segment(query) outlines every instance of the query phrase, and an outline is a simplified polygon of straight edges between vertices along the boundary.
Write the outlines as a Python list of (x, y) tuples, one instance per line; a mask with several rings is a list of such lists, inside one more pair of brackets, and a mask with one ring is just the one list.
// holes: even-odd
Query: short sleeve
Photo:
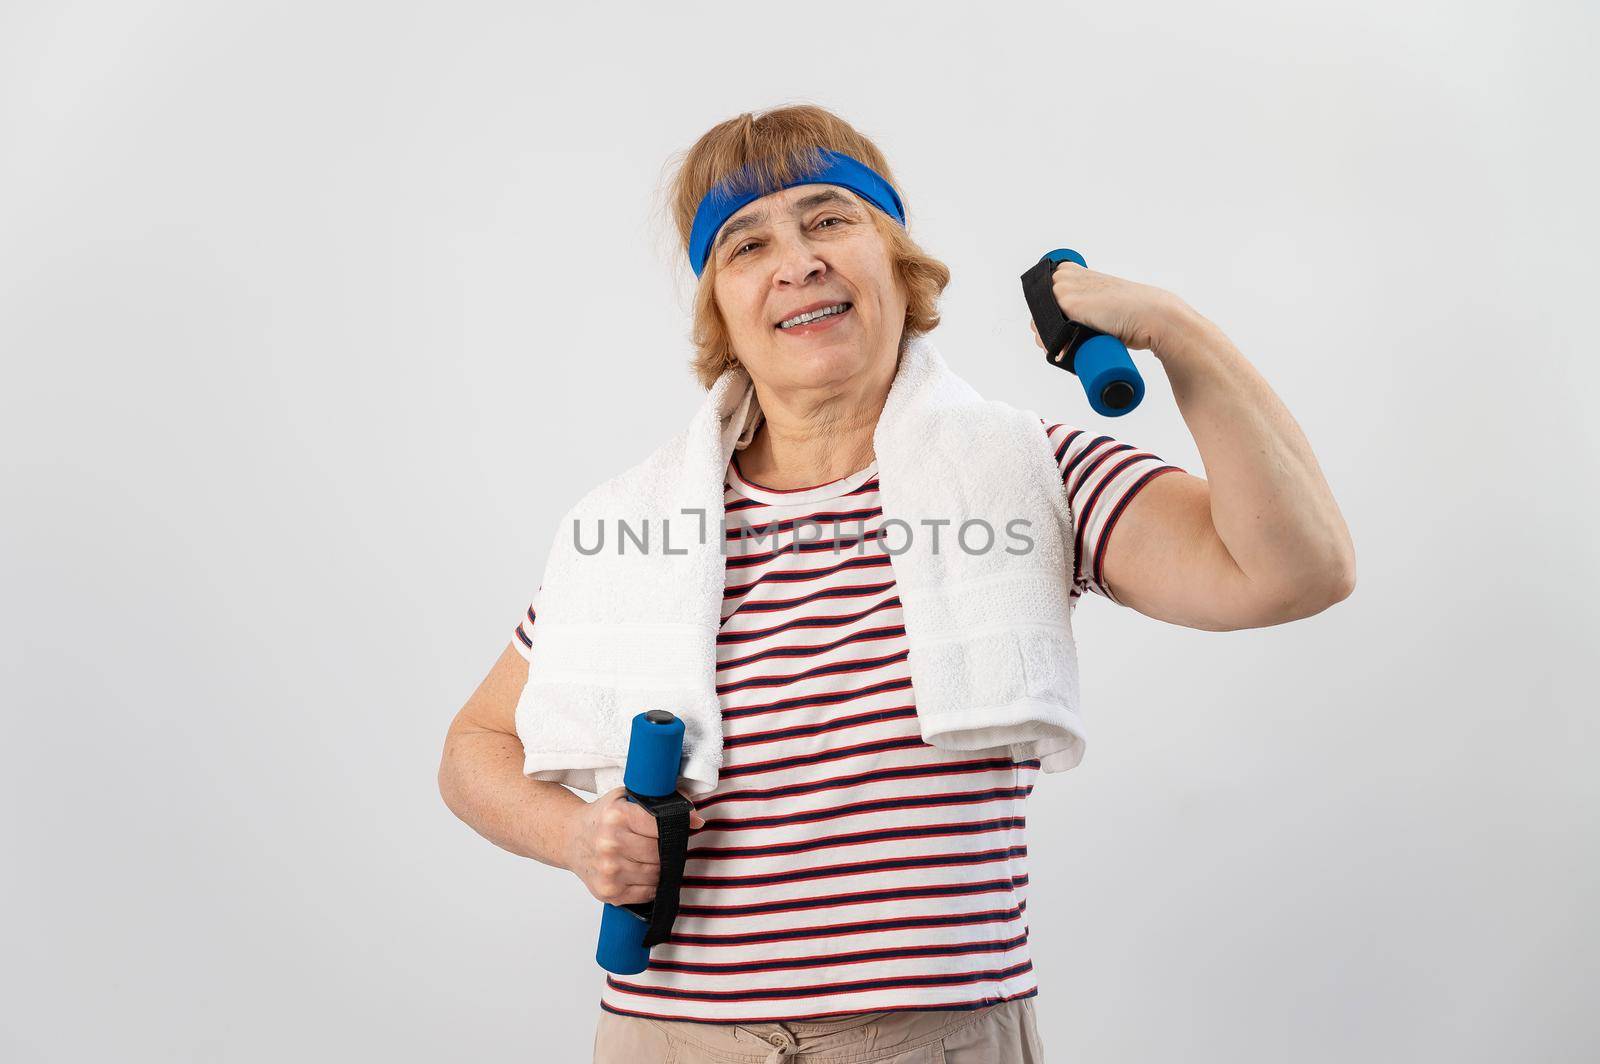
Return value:
[(1074, 549), (1073, 600), (1090, 591), (1120, 605), (1103, 580), (1104, 554), (1118, 520), (1129, 503), (1151, 481), (1166, 472), (1181, 471), (1181, 467), (1163, 461), (1159, 456), (1105, 434), (1094, 434), (1071, 425), (1043, 423), (1067, 492), (1074, 523)]
[(523, 616), (514, 629), (512, 642), (520, 655), (531, 662), (532, 641), (537, 614), (539, 591), (543, 589), (541, 584), (534, 594)]

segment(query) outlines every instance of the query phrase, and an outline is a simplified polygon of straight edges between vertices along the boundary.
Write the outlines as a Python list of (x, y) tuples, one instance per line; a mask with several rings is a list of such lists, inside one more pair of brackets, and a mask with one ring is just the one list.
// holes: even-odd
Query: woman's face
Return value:
[[(804, 184), (783, 189), (746, 204), (722, 226), (710, 256), (718, 263), (713, 292), (735, 353), (755, 381), (769, 387), (814, 388), (842, 382), (885, 359), (892, 366), (902, 336), (908, 296), (892, 265), (890, 250), (868, 213), (877, 209), (838, 185)], [(780, 323), (811, 307), (848, 304), (847, 311), (795, 328), (780, 328)]]

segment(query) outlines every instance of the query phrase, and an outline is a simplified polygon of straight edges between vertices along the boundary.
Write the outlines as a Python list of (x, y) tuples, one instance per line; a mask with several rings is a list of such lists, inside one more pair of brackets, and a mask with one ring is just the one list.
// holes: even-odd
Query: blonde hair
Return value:
[[(766, 195), (821, 167), (820, 147), (849, 155), (874, 170), (895, 188), (909, 217), (909, 200), (877, 146), (842, 119), (822, 107), (800, 103), (759, 113), (746, 112), (712, 127), (681, 155), (670, 185), (669, 205), (679, 238), (679, 262), (686, 260), (695, 213), (702, 199), (713, 185), (747, 169), (758, 195)], [(894, 270), (907, 290), (907, 307), (899, 353), (903, 355), (912, 336), (930, 332), (940, 322), (936, 302), (951, 278), (948, 267), (922, 250), (899, 223), (868, 203), (866, 212), (887, 244)], [(689, 366), (703, 387), (709, 389), (726, 369), (738, 362), (714, 296), (716, 260), (707, 260), (696, 289), (691, 339), (696, 349)]]

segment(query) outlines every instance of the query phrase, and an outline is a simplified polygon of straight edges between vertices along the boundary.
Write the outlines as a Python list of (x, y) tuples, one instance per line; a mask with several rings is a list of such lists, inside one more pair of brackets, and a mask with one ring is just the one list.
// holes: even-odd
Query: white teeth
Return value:
[(829, 315), (841, 313), (848, 308), (848, 304), (840, 303), (805, 314), (798, 315), (779, 324), (779, 328), (789, 328), (799, 324), (807, 323)]

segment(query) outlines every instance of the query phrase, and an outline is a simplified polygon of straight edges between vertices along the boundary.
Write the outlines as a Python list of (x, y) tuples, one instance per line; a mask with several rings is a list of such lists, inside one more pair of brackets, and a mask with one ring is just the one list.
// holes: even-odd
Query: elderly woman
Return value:
[[(903, 605), (883, 538), (876, 428), (909, 343), (933, 330), (948, 271), (914, 244), (900, 217), (899, 188), (881, 151), (846, 122), (815, 106), (741, 115), (708, 131), (684, 157), (674, 183), (677, 228), (698, 278), (693, 370), (708, 389), (734, 365), (749, 373), (760, 412), (726, 465), (722, 496), (728, 545), (714, 668), (725, 756), (715, 790), (697, 797), (677, 919), (641, 975), (604, 979), (594, 1060), (1030, 1061), (1041, 1060), (1026, 909), (1028, 883), (1024, 809), (1041, 761), (945, 749), (921, 739)], [(1040, 420), (1036, 435), (1071, 510), (1070, 603), (1088, 591), (1153, 618), (1214, 632), (1279, 624), (1315, 614), (1350, 594), (1355, 574), (1352, 541), (1310, 448), (1279, 400), (1219, 329), (1171, 293), (1063, 263), (1053, 281), (1063, 312), (1160, 359), (1210, 477), (1204, 480), (1114, 437)], [(540, 636), (538, 592), (507, 648), (450, 727), (438, 781), (449, 808), (497, 846), (573, 872), (596, 899), (620, 905), (652, 900), (659, 878), (656, 820), (615, 786), (587, 802), (552, 778), (530, 779), (515, 713)], [(769, 190), (718, 218), (707, 195), (733, 173), (765, 173)], [(847, 545), (785, 542), (804, 521), (844, 513), (857, 523)], [(837, 155), (861, 181), (810, 180), (793, 162), (815, 148)], [(777, 530), (776, 543), (731, 534), (751, 525)]]

